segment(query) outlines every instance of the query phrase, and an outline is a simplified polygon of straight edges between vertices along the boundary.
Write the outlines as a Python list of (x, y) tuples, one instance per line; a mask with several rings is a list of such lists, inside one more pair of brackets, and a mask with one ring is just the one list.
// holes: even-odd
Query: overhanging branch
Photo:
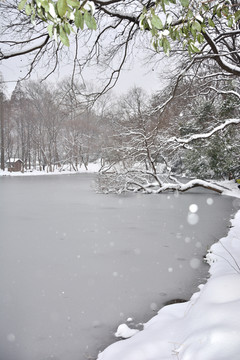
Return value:
[(33, 52), (37, 50), (41, 50), (48, 42), (50, 37), (48, 34), (44, 35), (46, 36), (44, 40), (41, 44), (35, 46), (22, 51), (19, 51), (15, 53), (9, 54), (4, 55), (1, 51), (0, 53), (0, 60), (5, 60), (11, 58), (28, 54)]
[(229, 119), (225, 121), (225, 122), (211, 130), (211, 131), (207, 133), (197, 134), (191, 135), (190, 137), (186, 138), (181, 138), (173, 137), (169, 139), (169, 142), (176, 142), (179, 144), (185, 145), (188, 144), (193, 141), (198, 140), (210, 138), (211, 136), (220, 131), (231, 125), (235, 125), (240, 124), (240, 119)]

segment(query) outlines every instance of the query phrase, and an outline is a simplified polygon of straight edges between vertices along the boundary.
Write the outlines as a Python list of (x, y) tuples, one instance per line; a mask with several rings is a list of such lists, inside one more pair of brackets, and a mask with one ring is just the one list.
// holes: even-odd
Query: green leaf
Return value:
[(208, 4), (203, 3), (202, 6), (202, 7), (204, 11), (208, 11), (209, 9), (209, 8)]
[(145, 18), (143, 24), (144, 30), (150, 30), (150, 28), (149, 24)]
[(153, 37), (157, 37), (158, 31), (159, 30), (154, 27), (153, 26), (151, 30), (150, 30)]
[(233, 18), (231, 18), (233, 17), (229, 18), (228, 23), (228, 27), (230, 27), (230, 29), (233, 25)]
[(191, 32), (193, 36), (195, 42), (196, 39), (197, 33), (197, 31), (192, 28), (191, 27)]
[(183, 40), (183, 49), (185, 49), (188, 44), (187, 40), (185, 40), (187, 39)]
[(60, 39), (63, 44), (68, 47), (70, 46), (69, 40), (67, 35), (62, 27), (60, 27)]
[(154, 14), (153, 16), (152, 14), (152, 17), (151, 22), (154, 27), (160, 30), (164, 29), (163, 28), (163, 25), (161, 20), (158, 16)]
[(191, 42), (190, 46), (194, 53), (198, 53), (201, 51), (192, 43)]
[(18, 6), (18, 8), (20, 11), (24, 9), (22, 8), (24, 8), (27, 1), (28, 0), (21, 0)]
[(82, 31), (84, 27), (84, 20), (82, 12), (80, 10), (76, 10), (75, 13), (75, 21), (74, 21), (77, 28), (81, 28)]
[(142, 14), (147, 14), (148, 11), (146, 7), (144, 5), (142, 12)]
[(84, 19), (86, 24), (89, 29), (96, 30), (97, 26), (96, 27), (96, 22), (93, 16), (87, 11), (85, 11), (84, 14)]
[(85, 11), (84, 14), (84, 20), (87, 26), (89, 27), (90, 25), (91, 19), (90, 21), (91, 15), (88, 11)]
[(64, 25), (64, 29), (67, 35), (70, 35), (71, 32), (70, 27), (68, 23), (65, 23)]
[(163, 40), (163, 45), (162, 43), (164, 52), (167, 56), (169, 56), (170, 46), (170, 44), (167, 38), (164, 37)]
[(192, 25), (192, 29), (195, 30), (199, 32), (201, 32), (201, 25), (198, 21), (194, 21)]
[(43, 0), (42, 3), (42, 7), (46, 10), (44, 11), (49, 12), (49, 2), (47, 0)]
[(200, 33), (198, 33), (197, 38), (197, 40), (199, 44), (203, 43), (204, 39), (204, 36)]
[(53, 25), (51, 24), (50, 23), (47, 27), (48, 32), (50, 37), (52, 38), (53, 34)]
[(215, 25), (212, 19), (210, 18), (209, 17), (208, 22), (211, 27), (215, 27)]
[(153, 42), (153, 46), (156, 52), (158, 51), (158, 43), (159, 42), (155, 41)]
[(57, 8), (59, 16), (62, 17), (64, 16), (67, 10), (67, 1), (65, 0), (58, 0), (57, 4)]
[(219, 18), (223, 17), (222, 16), (222, 9), (221, 8), (217, 8), (216, 13)]
[(172, 21), (173, 19), (171, 14), (167, 14), (167, 18), (166, 21), (167, 25), (171, 25), (172, 23)]
[(165, 3), (165, 1), (163, 0), (161, 0), (161, 6), (164, 13), (166, 12)]
[(183, 26), (182, 31), (183, 33), (186, 37), (187, 39), (189, 36), (189, 31), (187, 27), (185, 26)]
[(170, 35), (171, 39), (175, 41), (177, 37), (176, 38), (176, 34), (177, 30), (170, 27), (169, 30)]
[(234, 15), (235, 17), (235, 21), (237, 22), (240, 18), (240, 10), (236, 11)]
[(213, 17), (214, 16), (216, 15), (217, 7), (216, 5), (215, 5), (212, 10)]
[(223, 6), (222, 11), (223, 15), (227, 17), (229, 13), (229, 10), (228, 6)]
[(38, 8), (40, 8), (42, 5), (42, 0), (35, 0), (35, 2)]
[(189, 0), (180, 0), (182, 6), (184, 7), (188, 7), (189, 5)]
[(31, 16), (31, 23), (35, 26), (36, 25), (35, 22), (35, 14), (34, 12)]
[(94, 17), (92, 15), (91, 20), (92, 25), (91, 29), (96, 30), (97, 29), (97, 25)]
[(78, 8), (79, 6), (79, 1), (77, 0), (67, 0), (67, 4), (75, 8)]
[(42, 7), (38, 8), (37, 7), (37, 12), (38, 18), (39, 16), (42, 20), (43, 18), (43, 14)]
[(32, 12), (32, 10), (31, 5), (27, 4), (25, 8), (26, 15), (30, 16)]
[(193, 16), (193, 13), (191, 9), (189, 9), (187, 15), (187, 16), (190, 20)]

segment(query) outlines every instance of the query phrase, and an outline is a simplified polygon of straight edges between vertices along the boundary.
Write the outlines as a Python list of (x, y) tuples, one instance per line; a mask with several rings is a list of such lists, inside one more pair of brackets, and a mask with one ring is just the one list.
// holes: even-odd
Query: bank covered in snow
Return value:
[[(210, 277), (205, 285), (199, 285), (199, 292), (195, 293), (188, 302), (166, 306), (161, 309), (155, 317), (145, 324), (143, 331), (129, 331), (128, 326), (120, 326), (121, 336), (126, 337), (133, 335), (132, 337), (113, 344), (99, 354), (98, 360), (194, 360), (240, 360), (240, 355), (240, 210), (232, 221), (232, 226), (227, 236), (213, 245), (205, 258), (210, 266)], [(240, 192), (236, 187), (236, 196), (240, 197)], [(239, 202), (240, 200), (233, 197), (233, 201)]]
[[(70, 169), (70, 166), (66, 166), (61, 168), (62, 169), (54, 169), (54, 171), (49, 171), (49, 170), (46, 166), (46, 170), (25, 170), (24, 172), (19, 170), (20, 171), (9, 171), (9, 169), (4, 170), (6, 171), (0, 170), (0, 176), (30, 176), (51, 175), (66, 175), (84, 173), (95, 173), (99, 172), (101, 168), (101, 164), (100, 161), (97, 161), (93, 163), (89, 163), (86, 168), (83, 164), (81, 167), (78, 167), (77, 171)], [(18, 160), (20, 159), (16, 159), (14, 160)]]

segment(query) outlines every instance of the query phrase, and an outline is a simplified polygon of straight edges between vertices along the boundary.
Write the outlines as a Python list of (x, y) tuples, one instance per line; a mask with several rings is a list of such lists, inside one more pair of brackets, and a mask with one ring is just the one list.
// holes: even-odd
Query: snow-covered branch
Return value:
[(169, 142), (176, 142), (179, 144), (184, 144), (182, 145), (188, 144), (193, 141), (196, 140), (205, 139), (209, 138), (216, 133), (222, 130), (231, 125), (236, 125), (240, 123), (240, 118), (236, 119), (229, 119), (225, 121), (225, 122), (206, 133), (194, 134), (187, 138), (181, 138), (173, 137), (169, 139)]
[(231, 90), (226, 91), (217, 89), (211, 86), (210, 89), (218, 93), (219, 94), (228, 95), (232, 95), (236, 96), (240, 101), (240, 94), (238, 92)]
[(197, 187), (201, 187), (220, 193), (220, 194), (223, 193), (224, 190), (225, 189), (220, 186), (200, 179), (195, 179), (190, 181), (185, 184), (183, 184), (179, 182), (177, 184), (173, 183), (167, 183), (160, 187), (157, 193), (160, 193), (169, 190), (173, 190), (177, 191), (184, 192), (193, 188)]
[(178, 75), (176, 80), (171, 94), (164, 103), (160, 104), (153, 109), (149, 114), (149, 116), (150, 116), (160, 111), (164, 111), (165, 109), (170, 103), (174, 98), (176, 94), (178, 87), (179, 84), (182, 79), (187, 72), (192, 66), (194, 62), (194, 58), (187, 66), (183, 68), (179, 75)]
[[(215, 61), (217, 62), (221, 69), (225, 70), (227, 72), (235, 75), (238, 76), (240, 75), (240, 67), (237, 65), (230, 62), (227, 62), (224, 58), (223, 60), (221, 52), (219, 49), (214, 39), (212, 39), (210, 33), (206, 31), (207, 32), (203, 32), (203, 35), (207, 43), (210, 47), (214, 56), (213, 56)], [(238, 49), (234, 49), (233, 51), (237, 53)], [(211, 56), (213, 54), (210, 54), (210, 58)]]
[[(174, 191), (185, 192), (191, 189), (198, 187), (204, 188), (208, 190), (214, 191), (221, 194), (227, 189), (217, 184), (203, 180), (199, 179), (195, 179), (187, 182), (188, 183), (183, 183), (179, 181), (170, 182), (166, 180), (165, 182), (161, 181), (159, 174), (154, 174), (150, 172), (137, 171), (133, 169), (133, 171), (129, 170), (123, 173), (110, 173), (100, 174), (101, 191), (103, 188), (106, 193), (106, 182), (107, 184), (107, 192), (120, 192), (120, 193), (125, 191), (142, 192), (146, 194), (159, 194), (168, 191)], [(115, 185), (109, 186), (110, 183)]]

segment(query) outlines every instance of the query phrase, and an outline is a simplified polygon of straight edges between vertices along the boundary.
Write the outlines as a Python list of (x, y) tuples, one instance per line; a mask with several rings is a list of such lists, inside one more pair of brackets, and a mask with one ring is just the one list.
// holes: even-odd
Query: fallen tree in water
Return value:
[(108, 193), (120, 193), (129, 191), (134, 192), (141, 192), (147, 194), (159, 194), (166, 191), (174, 191), (185, 192), (191, 189), (199, 187), (216, 192), (222, 194), (226, 188), (221, 185), (214, 182), (199, 179), (195, 179), (188, 181), (185, 183), (181, 182), (173, 176), (169, 176), (161, 174), (147, 172), (134, 170), (132, 171), (120, 172), (113, 170), (114, 171), (101, 172), (98, 177), (98, 188), (101, 192)]

